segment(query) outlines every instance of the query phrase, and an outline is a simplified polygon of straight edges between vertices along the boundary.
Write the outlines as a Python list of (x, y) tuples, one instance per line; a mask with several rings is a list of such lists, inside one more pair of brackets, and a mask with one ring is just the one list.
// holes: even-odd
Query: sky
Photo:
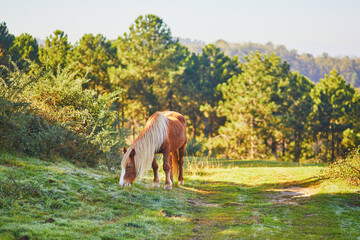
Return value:
[(289, 49), (294, 49), (301, 53), (308, 53), (318, 56), (325, 52), (332, 56), (341, 56), (360, 57), (360, 0), (216, 0), (110, 0), (103, 0), (99, 1), (89, 0), (0, 0), (0, 22), (6, 22), (9, 32), (17, 36), (25, 32), (44, 40), (52, 34), (57, 29), (64, 31), (72, 43), (77, 42), (84, 34), (91, 33), (95, 35), (100, 34), (111, 40), (123, 35), (139, 15), (154, 14), (160, 17), (171, 30), (173, 36), (203, 41), (207, 44), (220, 39), (234, 43), (245, 43), (249, 42), (265, 44), (270, 41), (276, 45), (284, 45)]

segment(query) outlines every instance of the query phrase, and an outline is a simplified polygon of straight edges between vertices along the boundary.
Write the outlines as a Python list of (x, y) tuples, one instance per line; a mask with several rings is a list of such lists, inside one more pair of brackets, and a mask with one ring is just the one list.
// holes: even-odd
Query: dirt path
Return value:
[[(279, 217), (275, 215), (270, 217), (268, 213), (274, 207), (280, 212), (279, 215), (288, 214), (289, 206), (293, 208), (301, 207), (302, 201), (308, 199), (320, 192), (320, 185), (303, 186), (299, 185), (289, 185), (285, 187), (272, 189), (256, 188), (247, 188), (235, 183), (219, 182), (205, 182), (198, 186), (198, 192), (194, 198), (188, 199), (187, 202), (195, 216), (192, 220), (194, 226), (192, 230), (194, 234), (190, 239), (222, 239), (226, 236), (237, 236), (236, 231), (231, 229), (237, 229), (242, 228), (252, 233), (254, 238), (263, 234), (265, 228), (265, 219), (272, 218), (278, 221)], [(314, 216), (307, 212), (307, 216)]]
[(298, 200), (301, 198), (307, 198), (312, 196), (320, 191), (320, 189), (318, 188), (310, 187), (290, 186), (285, 188), (279, 189), (274, 189), (270, 190), (274, 193), (269, 194), (271, 204), (272, 203), (278, 204), (299, 205)]

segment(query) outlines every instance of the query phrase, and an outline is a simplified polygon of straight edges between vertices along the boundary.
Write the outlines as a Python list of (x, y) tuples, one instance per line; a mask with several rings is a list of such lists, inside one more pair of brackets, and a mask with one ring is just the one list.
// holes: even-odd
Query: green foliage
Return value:
[(89, 80), (82, 78), (77, 78), (77, 72), (72, 70), (72, 66), (59, 70), (56, 75), (48, 71), (44, 71), (37, 76), (28, 75), (21, 71), (15, 65), (14, 69), (10, 70), (10, 75), (1, 78), (1, 99), (0, 123), (1, 133), (0, 138), (3, 148), (21, 151), (33, 156), (39, 156), (45, 159), (61, 156), (71, 159), (81, 165), (88, 165), (105, 164), (112, 168), (116, 160), (120, 158), (121, 148), (125, 143), (125, 131), (118, 127), (119, 120), (116, 112), (112, 106), (120, 91), (99, 95), (93, 90), (83, 90), (82, 85)]
[(184, 57), (185, 49), (171, 36), (171, 32), (162, 19), (154, 15), (150, 14), (149, 15), (141, 16), (136, 19), (134, 24), (131, 25), (129, 34), (125, 33), (123, 37), (119, 37), (115, 44), (117, 48), (118, 57), (122, 65), (116, 70), (114, 83), (125, 87), (127, 94), (127, 98), (139, 100), (147, 110), (149, 115), (158, 110), (165, 109), (172, 109), (172, 98), (173, 98), (171, 77), (170, 73), (177, 71), (180, 62)]
[(281, 63), (280, 58), (274, 55), (268, 56), (261, 56), (258, 52), (246, 58), (246, 62), (242, 66), (242, 73), (228, 80), (229, 81), (218, 86), (218, 90), (222, 92), (224, 100), (219, 103), (218, 111), (221, 116), (225, 116), (227, 121), (223, 127), (221, 127), (219, 132), (229, 137), (230, 141), (228, 143), (235, 157), (244, 156), (254, 158), (266, 154), (267, 141), (276, 142), (277, 135), (279, 135), (278, 122), (274, 114), (280, 108), (273, 99), (273, 91), (277, 89), (281, 79), (287, 76), (289, 69), (287, 63)]
[(86, 87), (97, 90), (99, 92), (104, 92), (109, 91), (111, 87), (110, 82), (110, 78), (107, 70), (111, 67), (117, 67), (116, 48), (112, 46), (110, 41), (107, 41), (105, 37), (99, 34), (95, 36), (91, 34), (85, 34), (80, 40), (74, 47), (70, 57), (71, 58), (70, 62), (78, 62), (73, 66), (74, 70), (78, 70), (81, 77), (85, 77), (91, 81), (86, 82)]
[(38, 44), (36, 40), (30, 35), (26, 33), (16, 37), (15, 38), (13, 44), (9, 51), (13, 61), (17, 62), (18, 67), (21, 69), (26, 69), (29, 64), (28, 61), (35, 62), (39, 63), (38, 54), (39, 50), (38, 49)]
[(290, 73), (289, 75), (281, 79), (278, 86), (278, 90), (274, 91), (272, 99), (274, 100), (279, 107), (274, 114), (278, 119), (280, 132), (282, 132), (281, 137), (281, 142), (289, 144), (290, 148), (294, 140), (293, 149), (288, 148), (292, 154), (294, 162), (299, 162), (302, 154), (302, 149), (304, 146), (303, 141), (306, 137), (308, 126), (309, 116), (312, 110), (313, 101), (310, 94), (313, 84), (305, 77), (298, 73)]
[(197, 141), (193, 138), (189, 140), (188, 141), (186, 147), (186, 155), (189, 156), (198, 156), (203, 155), (204, 151), (204, 143), (201, 141)]
[(25, 75), (24, 70), (20, 70), (14, 62), (12, 62), (10, 67), (3, 66), (5, 65), (0, 66), (2, 74), (0, 76), (0, 135), (1, 147), (9, 150), (14, 148), (17, 149), (23, 149), (26, 141), (25, 136), (28, 130), (26, 126), (33, 120), (32, 111), (28, 109), (29, 104), (21, 97), (25, 88), (32, 84), (37, 79)]
[[(334, 159), (360, 144), (360, 93), (345, 82), (357, 87), (360, 62), (354, 58), (332, 58), (326, 55), (316, 58), (308, 54), (299, 55), (296, 51), (289, 51), (283, 46), (251, 44), (237, 45), (220, 40), (213, 44), (202, 44), (195, 54), (174, 39), (169, 28), (159, 16), (148, 14), (137, 18), (126, 33), (114, 41), (108, 41), (101, 35), (85, 34), (73, 47), (68, 41), (67, 35), (58, 29), (46, 39), (45, 46), (39, 48), (35, 39), (29, 33), (15, 37), (9, 33), (5, 23), (0, 24), (1, 63), (5, 65), (0, 68), (1, 82), (1, 105), (0, 116), (1, 142), (5, 143), (3, 148), (18, 149), (31, 155), (72, 157), (78, 162), (106, 162), (110, 168), (120, 156), (120, 146), (125, 144), (125, 134), (131, 132), (132, 140), (136, 137), (152, 113), (161, 110), (174, 110), (183, 114), (187, 120), (189, 143), (188, 151), (192, 154), (223, 157), (242, 158), (273, 157), (298, 162), (310, 158), (316, 161)], [(337, 69), (315, 85), (310, 80), (316, 81), (333, 68)], [(299, 72), (291, 72), (290, 68)]]
[(94, 90), (83, 90), (82, 87), (89, 79), (75, 77), (79, 74), (70, 66), (60, 71), (55, 75), (51, 73), (41, 78), (38, 83), (29, 90), (30, 98), (33, 99), (32, 105), (39, 109), (39, 113), (50, 122), (58, 124), (75, 133), (84, 139), (88, 146), (79, 146), (80, 148), (84, 147), (83, 151), (81, 155), (90, 158), (99, 158), (104, 160), (106, 164), (114, 165), (111, 162), (118, 158), (121, 151), (120, 147), (124, 145), (124, 130), (117, 130), (119, 120), (116, 112), (112, 105), (121, 91), (117, 91), (107, 94), (98, 95)]
[(40, 49), (39, 54), (39, 58), (40, 62), (55, 73), (66, 66), (68, 62), (68, 56), (70, 52), (71, 48), (67, 35), (61, 30), (56, 30), (52, 35), (46, 39), (45, 46)]
[(224, 119), (216, 116), (216, 107), (220, 99), (222, 99), (222, 92), (217, 90), (217, 86), (233, 76), (241, 72), (237, 58), (232, 59), (222, 53), (220, 49), (211, 44), (205, 46), (201, 55), (197, 55), (193, 54), (187, 58), (184, 64), (184, 69), (182, 73), (176, 76), (176, 98), (178, 101), (178, 105), (179, 111), (189, 116), (190, 122), (190, 126), (192, 129), (192, 137), (195, 138), (200, 134), (199, 128), (203, 130), (205, 137), (211, 137), (217, 134), (219, 126), (223, 124)]
[[(236, 56), (243, 62), (246, 55), (247, 56), (252, 52), (260, 51), (258, 52), (263, 55), (275, 54), (289, 63), (292, 71), (296, 71), (301, 73), (312, 81), (317, 83), (324, 75), (329, 73), (331, 70), (335, 69), (345, 78), (347, 83), (351, 84), (355, 87), (360, 87), (360, 58), (348, 57), (349, 56), (341, 57), (332, 57), (325, 53), (316, 57), (307, 53), (300, 54), (295, 49), (289, 50), (283, 45), (277, 45), (277, 46), (270, 42), (263, 44), (251, 43), (253, 42), (245, 43), (230, 43), (223, 40), (219, 40), (215, 42), (215, 46), (219, 48), (227, 55), (231, 57)], [(198, 54), (201, 52), (205, 45), (204, 43), (194, 42), (181, 39), (179, 40), (192, 51)]]
[[(324, 140), (325, 144), (325, 149), (322, 158), (326, 161), (330, 154), (332, 163), (337, 155), (344, 155), (344, 152), (340, 153), (339, 147), (336, 148), (342, 140), (342, 135), (345, 130), (351, 126), (352, 122), (350, 116), (352, 111), (351, 109), (356, 107), (354, 103), (354, 99), (356, 96), (356, 92), (353, 87), (345, 82), (344, 78), (339, 75), (336, 70), (332, 70), (329, 75), (325, 75), (324, 79), (321, 79), (319, 84), (316, 84), (311, 94), (314, 101), (314, 109), (312, 115), (312, 130), (314, 131), (314, 135)], [(331, 140), (331, 154), (329, 152), (330, 146), (329, 140)]]
[(9, 60), (9, 50), (13, 44), (14, 38), (15, 38), (14, 35), (10, 34), (6, 24), (5, 22), (1, 22), (0, 27), (0, 65), (7, 65)]
[(338, 178), (343, 179), (354, 185), (360, 185), (360, 147), (358, 147), (355, 149), (344, 158), (340, 158), (330, 165), (324, 172), (326, 177), (333, 178)]

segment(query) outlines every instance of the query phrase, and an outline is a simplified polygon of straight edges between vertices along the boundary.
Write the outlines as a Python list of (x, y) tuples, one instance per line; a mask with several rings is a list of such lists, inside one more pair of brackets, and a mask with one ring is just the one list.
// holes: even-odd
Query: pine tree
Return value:
[(289, 66), (285, 63), (281, 63), (280, 58), (274, 55), (268, 56), (261, 56), (258, 52), (245, 58), (245, 63), (242, 64), (242, 73), (233, 77), (226, 83), (220, 84), (219, 89), (222, 93), (224, 100), (219, 103), (218, 112), (220, 116), (225, 116), (227, 121), (224, 126), (220, 128), (219, 132), (225, 135), (229, 138), (234, 157), (246, 156), (252, 159), (258, 156), (261, 156), (267, 153), (268, 142), (275, 141), (276, 143), (279, 130), (277, 126), (278, 121), (273, 114), (278, 111), (278, 106), (273, 99), (273, 94), (282, 76), (287, 74), (289, 70)]
[(8, 65), (9, 57), (9, 50), (12, 46), (15, 38), (14, 35), (10, 34), (6, 24), (7, 23), (3, 22), (0, 25), (0, 65)]
[(110, 41), (107, 41), (105, 37), (99, 34), (95, 36), (91, 34), (85, 34), (80, 40), (74, 47), (72, 53), (70, 57), (72, 62), (78, 62), (74, 66), (74, 70), (78, 70), (81, 77), (87, 76), (85, 77), (90, 81), (84, 85), (85, 87), (97, 90), (99, 92), (109, 91), (111, 87), (109, 74), (108, 73), (108, 69), (111, 67), (118, 67), (118, 61), (116, 55), (116, 48), (112, 46)]
[(22, 34), (14, 39), (13, 45), (10, 49), (9, 51), (12, 57), (12, 60), (16, 62), (18, 67), (21, 69), (25, 68), (30, 64), (26, 61), (36, 62), (34, 63), (39, 63), (39, 47), (37, 42), (35, 38), (33, 38), (30, 34), (24, 33), (26, 34)]
[(113, 83), (120, 86), (125, 87), (129, 99), (135, 99), (140, 101), (147, 110), (147, 114), (150, 115), (156, 111), (167, 108), (171, 109), (173, 92), (170, 72), (176, 71), (180, 63), (184, 58), (185, 48), (180, 45), (172, 36), (170, 30), (163, 20), (155, 15), (150, 14), (138, 17), (130, 27), (130, 32), (119, 38), (115, 44), (117, 48), (119, 58), (121, 65), (113, 75)]
[(54, 31), (54, 35), (50, 35), (50, 37), (47, 37), (44, 47), (40, 48), (39, 57), (40, 62), (45, 65), (55, 73), (60, 69), (63, 69), (68, 63), (68, 56), (71, 50), (71, 46), (68, 41), (68, 37), (64, 32), (60, 30)]
[[(332, 162), (335, 160), (335, 156), (339, 153), (339, 149), (342, 138), (342, 134), (344, 130), (351, 126), (351, 122), (348, 119), (354, 104), (355, 91), (353, 87), (345, 82), (344, 78), (340, 76), (336, 70), (332, 70), (329, 75), (325, 75), (324, 79), (320, 79), (320, 83), (316, 84), (311, 93), (314, 103), (314, 109), (312, 115), (312, 128), (316, 137), (319, 137), (325, 140), (325, 150), (323, 154), (323, 159), (327, 160), (329, 155)], [(332, 153), (328, 153), (330, 149)]]
[(280, 80), (278, 92), (274, 93), (276, 96), (276, 103), (279, 107), (275, 114), (278, 119), (279, 117), (279, 128), (282, 133), (283, 151), (283, 155), (285, 155), (285, 143), (290, 144), (290, 142), (294, 141), (293, 157), (295, 162), (299, 162), (302, 150), (302, 144), (307, 130), (309, 115), (311, 112), (313, 103), (310, 94), (313, 85), (310, 80), (298, 73), (290, 73), (287, 77)]

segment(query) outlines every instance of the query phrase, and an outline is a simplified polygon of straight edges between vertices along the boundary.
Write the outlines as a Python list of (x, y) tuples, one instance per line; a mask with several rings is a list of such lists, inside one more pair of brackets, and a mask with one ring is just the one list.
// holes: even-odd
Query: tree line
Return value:
[[(117, 152), (126, 135), (131, 138), (135, 137), (151, 114), (159, 110), (172, 110), (181, 112), (188, 120), (188, 133), (190, 137), (187, 154), (250, 159), (270, 157), (289, 159), (296, 161), (312, 158), (329, 161), (344, 155), (352, 148), (358, 145), (360, 140), (359, 127), (359, 92), (351, 85), (347, 83), (337, 70), (328, 71), (316, 84), (300, 73), (292, 70), (291, 66), (277, 54), (262, 54), (258, 51), (250, 52), (240, 58), (235, 54), (230, 54), (213, 44), (205, 45), (199, 53), (192, 52), (172, 36), (170, 29), (160, 17), (149, 14), (137, 18), (126, 33), (114, 40), (108, 40), (102, 35), (85, 34), (79, 41), (72, 45), (63, 31), (57, 30), (46, 39), (45, 46), (40, 47), (31, 35), (25, 34), (16, 37), (9, 33), (5, 22), (0, 25), (0, 62), (3, 67), (0, 73), (4, 86), (10, 86), (12, 74), (17, 71), (25, 79), (33, 79), (32, 83), (42, 79), (42, 84), (27, 90), (27, 96), (22, 101), (31, 105), (50, 120), (60, 124), (65, 129), (87, 137), (87, 141), (101, 149), (103, 153)], [(1, 110), (0, 124), (8, 124), (9, 114)], [(74, 97), (66, 93), (66, 86), (73, 90)], [(1, 104), (10, 104), (4, 93)], [(73, 89), (72, 82), (77, 82), (77, 88)], [(71, 125), (75, 118), (78, 125)], [(106, 140), (107, 146), (101, 145)]]
[[(311, 54), (307, 53), (299, 54), (295, 49), (289, 50), (283, 45), (279, 45), (277, 46), (270, 42), (263, 44), (248, 42), (250, 43), (229, 43), (223, 40), (219, 40), (214, 43), (215, 46), (219, 48), (227, 55), (231, 57), (237, 55), (241, 61), (244, 61), (244, 57), (248, 55), (252, 52), (258, 52), (269, 55), (273, 53), (279, 56), (290, 64), (292, 71), (297, 71), (306, 76), (313, 82), (318, 82), (326, 74), (335, 69), (345, 78), (346, 82), (357, 88), (360, 88), (360, 58), (356, 57), (350, 57), (346, 56), (342, 57), (330, 57), (327, 53), (323, 53), (321, 56), (315, 57)], [(189, 48), (191, 52), (200, 53), (205, 45), (205, 42), (187, 39), (180, 39), (180, 42)]]

